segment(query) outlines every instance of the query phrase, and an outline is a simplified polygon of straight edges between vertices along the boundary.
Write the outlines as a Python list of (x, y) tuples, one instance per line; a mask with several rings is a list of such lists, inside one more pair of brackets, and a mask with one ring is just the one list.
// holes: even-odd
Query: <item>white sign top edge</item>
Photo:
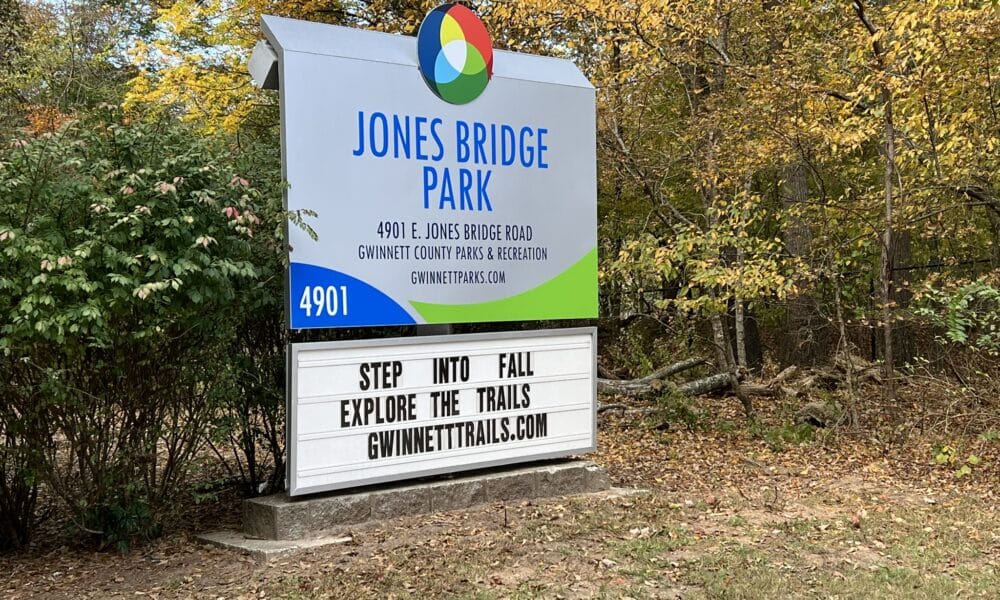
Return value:
[[(417, 67), (416, 38), (412, 37), (267, 15), (261, 17), (264, 34), (280, 57), (284, 52), (297, 52), (389, 63)], [(572, 61), (565, 59), (498, 50), (494, 50), (494, 77), (548, 83), (567, 86), (594, 89), (592, 84)]]

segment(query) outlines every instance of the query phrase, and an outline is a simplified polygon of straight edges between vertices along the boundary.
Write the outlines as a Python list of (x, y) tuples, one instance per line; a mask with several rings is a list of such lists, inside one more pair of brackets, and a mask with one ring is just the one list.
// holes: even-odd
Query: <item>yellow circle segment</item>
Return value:
[(459, 40), (464, 41), (465, 39), (464, 33), (458, 21), (451, 16), (446, 14), (443, 19), (440, 30), (440, 38), (442, 47), (453, 41)]

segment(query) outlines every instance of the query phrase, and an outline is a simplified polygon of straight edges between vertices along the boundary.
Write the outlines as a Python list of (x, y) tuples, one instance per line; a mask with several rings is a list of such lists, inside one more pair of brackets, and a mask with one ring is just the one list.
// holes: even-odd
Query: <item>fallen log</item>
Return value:
[[(654, 380), (649, 383), (641, 384), (636, 380), (622, 381), (598, 379), (598, 393), (613, 394), (634, 397), (640, 397), (671, 389), (678, 394), (685, 396), (697, 396), (731, 388), (731, 379), (729, 373), (719, 373), (678, 385), (660, 380)], [(779, 390), (762, 385), (742, 384), (741, 388), (749, 396), (775, 396), (779, 394)], [(616, 409), (619, 405), (607, 405)]]
[(624, 404), (618, 403), (612, 404), (599, 404), (597, 410), (599, 416), (611, 411), (619, 411), (621, 418), (628, 416), (644, 418), (658, 413), (660, 409), (654, 407), (638, 408), (631, 408)]
[(874, 368), (879, 367), (868, 360), (853, 354), (846, 356), (842, 353), (838, 353), (834, 359), (834, 366), (843, 371), (853, 370), (855, 372), (862, 372)]
[(797, 383), (795, 387), (804, 391), (807, 391), (813, 388), (821, 388), (831, 390), (835, 389), (841, 385), (843, 378), (841, 374), (834, 370), (822, 368), (812, 368), (806, 372), (807, 374)]
[(640, 397), (654, 394), (672, 388), (676, 393), (686, 396), (696, 396), (719, 390), (725, 389), (730, 386), (729, 374), (716, 374), (707, 377), (677, 385), (658, 379), (645, 383), (641, 383), (637, 380), (621, 381), (598, 379), (598, 392), (606, 394), (614, 394), (635, 397)]
[(604, 378), (598, 378), (598, 392), (631, 396), (642, 396), (658, 392), (673, 385), (664, 378), (704, 364), (708, 360), (703, 357), (696, 357), (665, 366), (644, 377), (630, 380), (616, 380)]
[(775, 376), (768, 384), (771, 387), (779, 386), (796, 375), (799, 369), (795, 364), (787, 367)]
[(726, 373), (720, 373), (700, 379), (682, 384), (676, 387), (678, 393), (687, 396), (696, 396), (724, 389), (729, 388), (731, 383), (730, 374)]
[(785, 386), (780, 386), (780, 392), (786, 396), (794, 398), (804, 396), (805, 394), (804, 392), (798, 389)]
[(707, 362), (707, 358), (703, 357), (695, 357), (663, 367), (644, 377), (636, 381), (649, 381), (673, 375), (698, 366)]
[(860, 382), (871, 381), (877, 384), (882, 384), (883, 369), (882, 366), (873, 363), (863, 358), (853, 355), (845, 356), (840, 354), (835, 357), (834, 366), (846, 376), (851, 373), (855, 379)]
[(777, 388), (770, 385), (750, 384), (743, 383), (741, 386), (744, 392), (752, 396), (756, 396), (773, 397), (778, 396), (785, 392), (785, 388)]

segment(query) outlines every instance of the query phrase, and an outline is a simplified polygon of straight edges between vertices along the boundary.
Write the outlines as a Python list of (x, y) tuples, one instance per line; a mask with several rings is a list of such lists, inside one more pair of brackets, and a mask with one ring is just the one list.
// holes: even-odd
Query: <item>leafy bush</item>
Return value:
[(665, 420), (669, 423), (683, 423), (686, 428), (690, 431), (695, 431), (703, 428), (705, 424), (705, 414), (693, 406), (690, 400), (684, 396), (670, 390), (660, 396), (658, 403), (662, 411)]
[(38, 482), (32, 470), (40, 449), (34, 444), (52, 439), (48, 432), (35, 430), (41, 424), (34, 414), (17, 414), (12, 410), (15, 403), (4, 397), (0, 402), (0, 552), (21, 547), (27, 544), (36, 523), (36, 507), (38, 500)]
[(786, 449), (788, 445), (800, 445), (812, 441), (815, 436), (815, 428), (808, 424), (803, 423), (799, 424), (793, 424), (783, 425), (765, 429), (759, 428), (754, 431), (754, 435), (761, 437), (771, 450), (777, 452), (782, 452)]
[(962, 461), (961, 455), (955, 447), (946, 443), (937, 443), (932, 449), (935, 464), (953, 468), (957, 467), (954, 472), (956, 477), (961, 478), (971, 474), (975, 468), (982, 462), (981, 458), (975, 454), (968, 454), (966, 458)]
[(261, 224), (256, 208), (265, 202), (260, 192), (232, 170), (227, 151), (175, 122), (137, 123), (106, 113), (101, 118), (69, 124), (58, 132), (19, 140), (0, 150), (0, 362), (2, 405), (0, 431), (14, 450), (0, 456), (4, 479), (20, 490), (40, 480), (67, 506), (78, 529), (123, 549), (132, 535), (154, 532), (157, 508), (186, 480), (191, 458), (205, 441), (205, 433), (231, 385), (232, 369), (227, 357), (241, 319), (243, 291), (258, 281), (262, 271), (252, 263), (252, 237)]
[[(210, 442), (229, 474), (243, 485), (245, 495), (254, 496), (283, 489), (284, 475), (284, 406), (285, 374), (284, 351), (287, 333), (281, 317), (281, 307), (276, 304), (267, 308), (260, 306), (260, 311), (244, 315), (228, 350), (230, 361), (228, 365), (230, 387), (226, 399), (219, 405), (219, 412), (212, 426)], [(281, 295), (274, 295), (274, 300), (280, 300)]]
[(72, 528), (83, 533), (98, 533), (100, 549), (112, 548), (121, 553), (127, 553), (134, 539), (149, 540), (159, 536), (162, 530), (161, 524), (157, 521), (144, 500), (135, 498), (127, 491), (123, 494), (117, 495), (112, 503), (89, 506), (83, 514), (83, 522), (94, 529)]
[(1000, 355), (1000, 289), (990, 277), (984, 277), (971, 282), (935, 287), (932, 282), (920, 293), (920, 304), (915, 312), (943, 331), (944, 340), (993, 357)]
[[(235, 334), (228, 346), (228, 380), (231, 386), (215, 420), (211, 438), (224, 466), (234, 478), (239, 480), (248, 496), (283, 490), (284, 476), (285, 349), (289, 340), (284, 315), (284, 285), (287, 256), (284, 234), (285, 225), (300, 226), (312, 234), (300, 215), (286, 213), (283, 208), (279, 157), (273, 150), (280, 145), (275, 127), (244, 132), (240, 137), (239, 153), (235, 157), (238, 172), (253, 173), (255, 186), (266, 192), (257, 213), (265, 225), (254, 238), (251, 259), (259, 273), (259, 278), (242, 289), (240, 304), (243, 308), (236, 317)], [(276, 123), (277, 114), (269, 120)]]

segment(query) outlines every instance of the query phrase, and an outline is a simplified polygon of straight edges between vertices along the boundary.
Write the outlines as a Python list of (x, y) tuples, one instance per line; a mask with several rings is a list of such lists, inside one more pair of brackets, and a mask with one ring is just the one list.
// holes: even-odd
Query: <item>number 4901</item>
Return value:
[(348, 312), (348, 305), (347, 286), (306, 286), (300, 299), (299, 307), (305, 311), (307, 317), (327, 315), (332, 316), (346, 316)]

